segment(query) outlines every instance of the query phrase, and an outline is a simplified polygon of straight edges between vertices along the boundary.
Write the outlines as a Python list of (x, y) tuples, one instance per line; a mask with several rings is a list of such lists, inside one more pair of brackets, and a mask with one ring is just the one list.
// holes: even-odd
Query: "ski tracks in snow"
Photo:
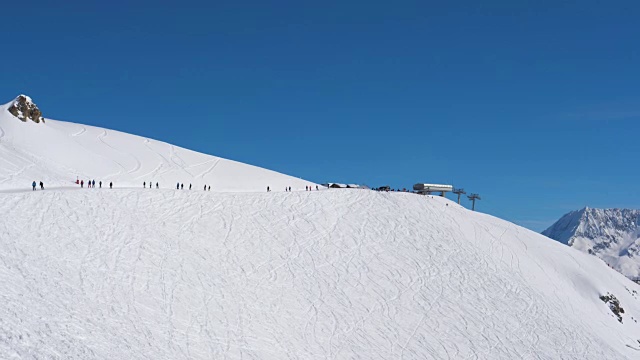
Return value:
[[(580, 318), (582, 309), (564, 314), (567, 292), (558, 292), (557, 298), (543, 297), (527, 272), (534, 268), (518, 237), (530, 236), (464, 210), (445, 206), (443, 200), (407, 194), (382, 194), (359, 190), (281, 193), (221, 194), (200, 191), (97, 189), (77, 191), (49, 191), (6, 195), (0, 206), (6, 221), (0, 223), (0, 282), (12, 280), (5, 292), (28, 287), (31, 297), (5, 297), (0, 332), (10, 329), (40, 329), (45, 326), (51, 330), (27, 331), (33, 339), (24, 343), (24, 349), (44, 357), (89, 358), (284, 358), (507, 359), (536, 357), (586, 359), (606, 358), (612, 354), (594, 334), (599, 328), (569, 319)], [(549, 268), (546, 281), (557, 281)], [(82, 344), (94, 344), (89, 352)]]
[[(103, 132), (97, 136), (97, 139), (106, 146), (118, 153), (123, 154), (123, 152), (115, 148), (106, 142), (105, 139), (107, 135), (107, 130), (103, 130)], [(114, 174), (108, 175), (104, 177), (108, 179), (112, 176), (116, 176), (121, 174), (126, 171), (126, 169), (121, 163), (116, 160), (112, 160), (121, 168), (121, 170)]]
[(70, 136), (75, 137), (83, 135), (86, 131), (86, 127), (82, 125), (80, 125), (81, 129), (76, 133), (70, 134)]

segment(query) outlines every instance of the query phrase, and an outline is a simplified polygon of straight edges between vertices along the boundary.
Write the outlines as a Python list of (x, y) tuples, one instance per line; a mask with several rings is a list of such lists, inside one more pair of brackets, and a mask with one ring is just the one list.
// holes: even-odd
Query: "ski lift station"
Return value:
[(452, 185), (436, 184), (428, 184), (420, 183), (413, 186), (413, 190), (420, 194), (425, 195), (430, 194), (434, 192), (441, 192), (440, 196), (444, 197), (446, 192), (450, 192), (454, 190)]

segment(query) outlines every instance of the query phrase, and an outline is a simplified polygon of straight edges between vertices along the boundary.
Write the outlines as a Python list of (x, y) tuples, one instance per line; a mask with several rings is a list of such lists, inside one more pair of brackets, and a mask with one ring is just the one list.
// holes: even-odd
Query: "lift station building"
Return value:
[(453, 185), (435, 184), (418, 183), (413, 186), (413, 190), (420, 194), (427, 195), (436, 192), (440, 192), (440, 196), (444, 197), (446, 192), (450, 192), (453, 191)]

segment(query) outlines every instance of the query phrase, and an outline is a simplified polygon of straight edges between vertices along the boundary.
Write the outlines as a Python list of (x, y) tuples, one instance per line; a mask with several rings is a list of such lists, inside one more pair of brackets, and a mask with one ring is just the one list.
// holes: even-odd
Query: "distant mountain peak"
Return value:
[(41, 111), (29, 96), (21, 94), (15, 98), (15, 99), (7, 109), (13, 116), (19, 119), (24, 122), (30, 120), (36, 123), (45, 122), (44, 118)]
[(549, 228), (542, 232), (542, 234), (577, 249), (597, 256), (626, 276), (634, 278), (640, 276), (640, 210), (626, 209), (601, 209), (585, 207), (585, 208), (567, 213)]

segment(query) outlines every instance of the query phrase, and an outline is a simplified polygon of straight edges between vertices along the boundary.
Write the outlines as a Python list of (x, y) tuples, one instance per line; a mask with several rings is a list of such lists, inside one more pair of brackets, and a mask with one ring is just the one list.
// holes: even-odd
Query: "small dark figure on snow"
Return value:
[(156, 189), (159, 189), (159, 185), (157, 181), (156, 184)]
[(176, 188), (177, 189), (178, 189), (179, 191), (180, 185), (178, 182)]
[(146, 182), (143, 182), (143, 188), (146, 188)]
[(181, 189), (184, 189), (184, 184), (181, 184)]
[(291, 187), (289, 187), (289, 192), (291, 192)]
[(318, 192), (319, 189), (317, 185), (316, 184), (316, 189)]
[(192, 186), (192, 184), (189, 184), (189, 190), (191, 190)]
[(44, 185), (42, 181), (39, 182), (39, 183), (41, 190), (44, 190)]
[(211, 186), (208, 186), (208, 191), (212, 190), (211, 189)]
[(82, 188), (83, 188), (84, 182), (84, 180), (82, 180), (80, 181), (81, 187)]
[(204, 191), (206, 191), (207, 187), (208, 186), (204, 185)]
[(33, 191), (37, 190), (36, 189), (36, 181), (33, 181), (32, 184)]
[(102, 185), (102, 181), (99, 181), (99, 186), (101, 189)]
[(112, 189), (113, 184), (111, 181), (109, 187), (110, 185), (110, 189)]
[(92, 187), (95, 188), (95, 180), (93, 180), (92, 183)]
[(270, 188), (271, 187), (267, 186), (267, 192), (270, 192)]

